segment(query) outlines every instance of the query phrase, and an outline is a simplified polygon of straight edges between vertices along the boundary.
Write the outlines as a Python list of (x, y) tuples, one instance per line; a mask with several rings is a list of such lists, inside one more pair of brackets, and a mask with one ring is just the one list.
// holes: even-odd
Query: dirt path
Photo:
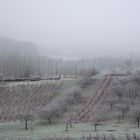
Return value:
[(108, 92), (106, 91), (109, 86), (111, 85), (112, 81), (112, 77), (105, 77), (101, 84), (101, 85), (94, 96), (90, 98), (86, 104), (82, 107), (82, 109), (77, 115), (74, 121), (77, 122), (82, 122), (80, 123), (88, 122), (93, 115), (95, 114), (98, 109), (98, 108), (106, 96), (107, 96)]

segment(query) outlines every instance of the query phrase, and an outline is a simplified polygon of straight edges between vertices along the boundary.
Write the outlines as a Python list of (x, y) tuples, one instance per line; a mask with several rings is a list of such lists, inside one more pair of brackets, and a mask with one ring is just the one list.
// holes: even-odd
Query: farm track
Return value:
[(74, 122), (79, 123), (85, 123), (89, 121), (94, 114), (96, 114), (96, 112), (104, 99), (107, 95), (108, 94), (107, 90), (110, 85), (111, 85), (112, 81), (112, 77), (110, 76), (108, 77), (107, 75), (103, 80), (99, 88), (94, 96), (89, 98), (89, 99), (85, 105), (83, 106), (81, 111), (79, 112), (74, 120)]

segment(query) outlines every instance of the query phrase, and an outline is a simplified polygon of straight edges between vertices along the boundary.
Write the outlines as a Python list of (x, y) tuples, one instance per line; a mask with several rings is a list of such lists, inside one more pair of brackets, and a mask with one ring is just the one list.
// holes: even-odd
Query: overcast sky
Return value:
[(44, 48), (43, 51), (46, 50), (46, 53), (54, 50), (57, 55), (84, 56), (93, 56), (113, 54), (114, 55), (119, 55), (133, 53), (137, 53), (140, 49), (140, 0), (0, 0), (0, 35), (11, 38), (19, 40), (32, 41), (42, 48)]

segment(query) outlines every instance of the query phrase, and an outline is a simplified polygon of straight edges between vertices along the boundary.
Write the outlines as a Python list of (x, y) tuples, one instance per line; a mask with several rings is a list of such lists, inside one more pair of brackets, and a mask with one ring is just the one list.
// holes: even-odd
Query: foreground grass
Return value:
[(91, 134), (92, 136), (96, 136), (98, 132), (99, 135), (106, 134), (108, 137), (111, 133), (112, 134), (117, 138), (122, 138), (122, 139), (128, 134), (132, 135), (134, 131), (137, 135), (140, 135), (140, 129), (136, 127), (134, 126), (136, 125), (127, 122), (123, 122), (120, 124), (116, 124), (115, 121), (111, 121), (113, 122), (107, 122), (103, 123), (98, 127), (98, 131), (96, 132), (94, 131), (94, 127), (88, 123), (86, 123), (74, 124), (72, 128), (71, 129), (70, 127), (68, 132), (65, 132), (65, 125), (62, 123), (54, 123), (50, 125), (44, 122), (42, 122), (42, 124), (35, 124), (32, 130), (30, 129), (26, 131), (23, 128), (18, 122), (12, 123), (4, 123), (0, 124), (0, 139), (7, 140), (8, 140), (11, 138), (14, 140), (18, 139), (20, 136), (20, 138), (24, 138), (32, 140), (38, 140), (42, 139), (46, 137), (52, 137), (50, 138), (59, 137), (66, 137), (68, 136), (72, 138), (79, 138), (83, 136), (83, 135), (88, 136)]

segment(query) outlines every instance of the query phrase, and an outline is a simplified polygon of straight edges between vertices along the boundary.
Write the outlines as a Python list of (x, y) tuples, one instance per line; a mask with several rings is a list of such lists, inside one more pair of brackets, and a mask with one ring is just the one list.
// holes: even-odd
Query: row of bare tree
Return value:
[(79, 76), (81, 70), (84, 69), (88, 69), (94, 67), (94, 62), (90, 61), (90, 66), (88, 63), (89, 60), (68, 60), (64, 61), (63, 59), (56, 59), (47, 57), (39, 56), (39, 54), (25, 55), (18, 53), (8, 53), (4, 52), (6, 53), (0, 54), (0, 78), (1, 76), (8, 79), (23, 79), (39, 77), (43, 78), (46, 77), (55, 77), (60, 75), (64, 75), (69, 76), (69, 75), (74, 76)]

